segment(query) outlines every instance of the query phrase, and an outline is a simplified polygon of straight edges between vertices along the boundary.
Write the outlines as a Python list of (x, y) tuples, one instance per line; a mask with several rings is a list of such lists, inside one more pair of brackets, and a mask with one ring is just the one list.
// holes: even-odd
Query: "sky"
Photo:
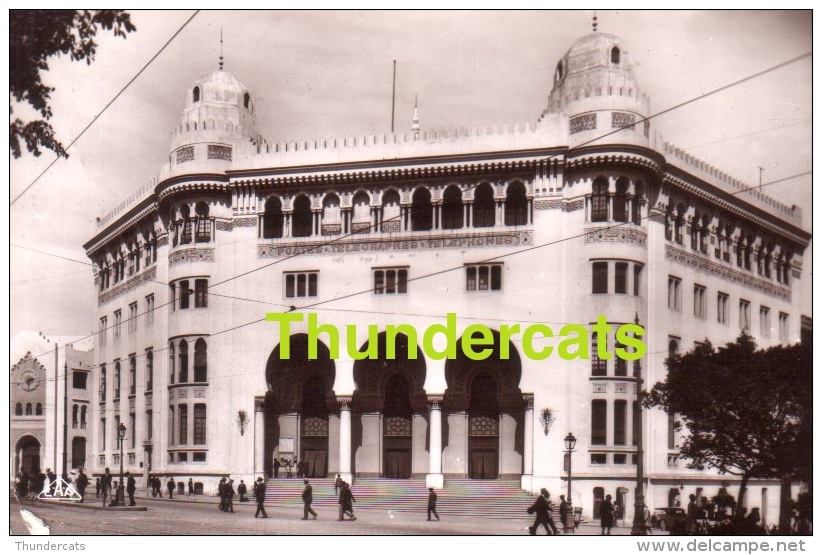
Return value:
[[(104, 107), (190, 18), (194, 11), (132, 11), (137, 31), (124, 40), (100, 33), (97, 59), (90, 65), (53, 57), (43, 81), (54, 87), (52, 125), (65, 146), (97, 116), (92, 126), (69, 150), (70, 158), (56, 162), (10, 209), (10, 335), (29, 329), (56, 335), (83, 335), (95, 332), (96, 294), (90, 267), (33, 251), (88, 262), (82, 247), (97, 231), (95, 221), (156, 176), (169, 154), (171, 130), (179, 121), (191, 82), (217, 69), (222, 28), (225, 67), (254, 93), (259, 128), (270, 143), (390, 132), (392, 65), (397, 60), (396, 130), (409, 130), (416, 97), (423, 130), (535, 122), (547, 103), (555, 65), (576, 39), (590, 32), (593, 11), (337, 11), (201, 11), (101, 116)], [(810, 11), (598, 11), (599, 31), (619, 35), (625, 42), (641, 89), (650, 96), (653, 114), (813, 50)], [(807, 58), (656, 118), (653, 125), (669, 141), (751, 185), (757, 185), (762, 166), (764, 183), (808, 172), (812, 164), (812, 61)], [(811, 175), (805, 174), (762, 189), (783, 203), (802, 206), (805, 229), (811, 230)], [(10, 160), (10, 195), (15, 198), (55, 159), (49, 152)], [(806, 253), (802, 295), (810, 315), (810, 256)]]

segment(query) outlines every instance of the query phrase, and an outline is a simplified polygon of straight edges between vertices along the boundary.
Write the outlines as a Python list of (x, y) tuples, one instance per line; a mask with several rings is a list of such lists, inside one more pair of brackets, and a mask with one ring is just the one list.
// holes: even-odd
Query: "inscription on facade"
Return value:
[(202, 248), (188, 248), (175, 251), (169, 255), (169, 265), (170, 267), (183, 262), (214, 262), (214, 249), (210, 248), (206, 249)]
[(644, 246), (646, 242), (647, 236), (643, 230), (625, 227), (608, 227), (610, 228), (600, 229), (592, 228), (586, 229), (585, 239), (586, 243), (603, 242), (615, 242), (626, 243), (640, 246)]
[(126, 281), (102, 293), (98, 297), (98, 306), (101, 306), (119, 296), (129, 292), (140, 286), (143, 282), (155, 280), (156, 276), (156, 264), (137, 275), (130, 278)]
[(428, 249), (463, 248), (528, 245), (532, 245), (532, 231), (517, 231), (486, 234), (456, 235), (420, 238), (376, 239), (356, 239), (348, 241), (338, 241), (331, 244), (326, 244), (322, 242), (311, 242), (265, 245), (258, 245), (258, 258), (272, 258), (303, 253), (320, 254), (334, 254), (362, 252)]

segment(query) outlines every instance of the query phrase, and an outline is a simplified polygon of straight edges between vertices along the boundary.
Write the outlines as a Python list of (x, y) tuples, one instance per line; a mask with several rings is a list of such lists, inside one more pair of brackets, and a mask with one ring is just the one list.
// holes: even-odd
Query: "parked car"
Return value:
[(686, 521), (686, 511), (680, 507), (663, 507), (655, 509), (651, 517), (651, 522), (653, 526), (664, 531), (675, 530), (680, 527), (684, 532)]

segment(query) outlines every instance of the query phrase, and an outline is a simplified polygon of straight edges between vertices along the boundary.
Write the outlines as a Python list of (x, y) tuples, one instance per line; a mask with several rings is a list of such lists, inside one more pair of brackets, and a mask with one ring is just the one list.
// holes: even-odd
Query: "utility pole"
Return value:
[(762, 177), (764, 170), (764, 168), (760, 166), (758, 166), (759, 172), (759, 190), (761, 193), (762, 183)]
[[(63, 411), (63, 448), (62, 459), (63, 479), (66, 480), (68, 476), (67, 469), (67, 385), (68, 377), (67, 356), (64, 365), (64, 380)], [(67, 354), (67, 346), (66, 348), (66, 356)]]
[[(643, 460), (644, 459), (643, 438), (643, 424), (642, 420), (643, 412), (641, 402), (641, 398), (643, 387), (642, 371), (640, 359), (634, 362), (634, 376), (637, 382), (637, 410), (633, 417), (639, 420), (638, 425), (634, 426), (636, 433), (637, 451), (636, 478), (634, 508), (634, 517), (631, 535), (647, 535), (645, 519), (644, 471)], [(639, 318), (637, 313), (635, 319), (635, 323), (639, 326)]]
[(391, 122), (391, 133), (394, 134), (395, 124), (395, 101), (396, 79), (396, 59), (393, 62), (393, 69), (392, 92), (392, 99)]

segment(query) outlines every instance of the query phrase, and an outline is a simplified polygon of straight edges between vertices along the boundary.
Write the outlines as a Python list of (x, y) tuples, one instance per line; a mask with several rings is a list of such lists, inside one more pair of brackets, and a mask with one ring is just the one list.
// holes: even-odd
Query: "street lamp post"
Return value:
[(115, 493), (115, 499), (112, 505), (115, 506), (125, 506), (123, 476), (124, 478), (123, 463), (123, 445), (126, 434), (127, 428), (122, 422), (117, 429), (118, 437), (120, 460), (120, 467), (118, 487)]
[(567, 482), (567, 497), (566, 502), (568, 509), (563, 517), (563, 529), (564, 533), (575, 532), (574, 509), (572, 498), (572, 454), (575, 450), (576, 439), (573, 434), (569, 432), (564, 441), (566, 449), (566, 468), (568, 476)]
[[(643, 433), (642, 416), (643, 414), (640, 397), (642, 393), (643, 383), (640, 359), (634, 362), (634, 376), (637, 382), (637, 409), (633, 417), (639, 421), (634, 427), (636, 431), (637, 454), (635, 496), (635, 507), (633, 523), (631, 535), (646, 535), (645, 516), (644, 475), (643, 460), (644, 456), (643, 447)], [(639, 325), (638, 313), (635, 318), (635, 323)]]

